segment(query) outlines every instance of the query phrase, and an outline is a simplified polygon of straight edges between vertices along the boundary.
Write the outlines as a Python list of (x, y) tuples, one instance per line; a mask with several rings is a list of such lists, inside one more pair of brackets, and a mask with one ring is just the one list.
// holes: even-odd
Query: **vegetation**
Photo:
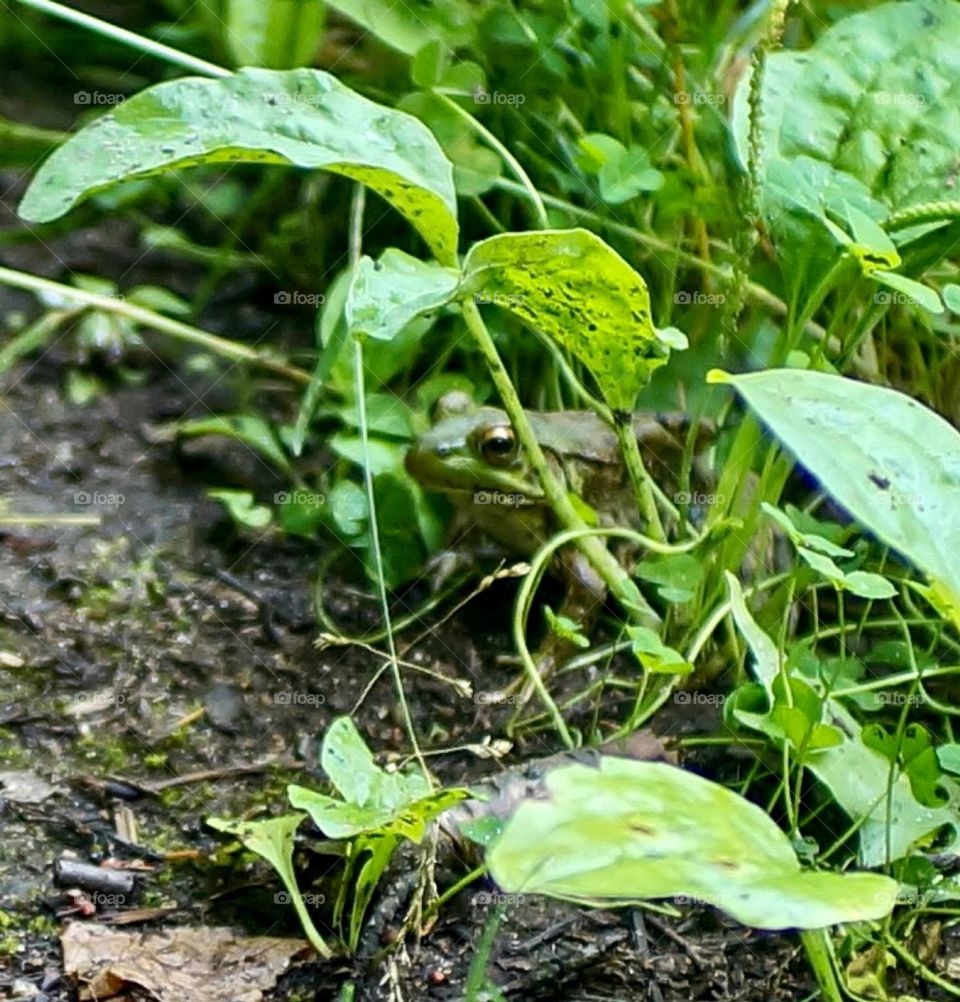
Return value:
[[(376, 886), (401, 844), (420, 844), (466, 791), (437, 788), (407, 703), (409, 675), (396, 641), (442, 543), (450, 506), (409, 474), (404, 457), (451, 390), (503, 409), (530, 470), (519, 490), (540, 491), (554, 532), (531, 557), (518, 593), (512, 631), (531, 693), (504, 728), (519, 743), (537, 734), (570, 749), (655, 726), (665, 708), (722, 705), (723, 728), (680, 741), (684, 749), (746, 742), (757, 754), (708, 781), (666, 764), (607, 758), (597, 774), (571, 764), (547, 772), (548, 801), (530, 801), (474, 837), (503, 891), (626, 904), (686, 895), (758, 927), (799, 929), (823, 998), (882, 997), (889, 967), (900, 965), (954, 997), (960, 990), (914, 955), (911, 934), (929, 913), (955, 920), (960, 887), (942, 864), (960, 841), (960, 747), (954, 731), (960, 624), (960, 412), (956, 398), (959, 296), (958, 2), (792, 3), (686, 3), (373, 3), (225, 4), (220, 12), (169, 0), (127, 30), (41, 0), (21, 0), (2, 48), (21, 53), (82, 38), (104, 89), (76, 92), (83, 115), (69, 137), (35, 123), (2, 122), (5, 167), (25, 168), (46, 153), (17, 209), (36, 240), (104, 216), (130, 220), (142, 241), (191, 262), (200, 276), (190, 298), (156, 285), (120, 290), (95, 274), (60, 282), (0, 267), (0, 282), (37, 293), (44, 311), (0, 346), (0, 372), (67, 332), (78, 352), (64, 385), (78, 403), (137, 377), (138, 348), (236, 385), (243, 409), (177, 422), (176, 436), (227, 435), (255, 451), (288, 485), (270, 499), (224, 484), (209, 491), (253, 541), (269, 531), (324, 542), (316, 605), (322, 618), (328, 568), (346, 565), (378, 604), (381, 628), (365, 639), (394, 678), (414, 768), (383, 772), (349, 718), (330, 723), (321, 763), (339, 797), (291, 785), (292, 812), (261, 821), (211, 821), (276, 867), (317, 952), (354, 951)], [(614, 433), (638, 521), (611, 525), (607, 510), (574, 494), (534, 415), (592, 409)], [(527, 646), (542, 616), (537, 590), (558, 555), (576, 549), (612, 598), (601, 628), (549, 612), (554, 638), (581, 650), (551, 675)], [(237, 269), (255, 269), (279, 313), (301, 321), (295, 334), (231, 337), (205, 329), (209, 308)], [(293, 862), (296, 833), (307, 816), (344, 858), (333, 907), (305, 900)], [(675, 469), (652, 464), (632, 432), (631, 411), (685, 412)], [(141, 52), (140, 79), (118, 75), (122, 51)], [(622, 543), (641, 556), (636, 566), (617, 558)], [(327, 618), (326, 641), (348, 641)]]

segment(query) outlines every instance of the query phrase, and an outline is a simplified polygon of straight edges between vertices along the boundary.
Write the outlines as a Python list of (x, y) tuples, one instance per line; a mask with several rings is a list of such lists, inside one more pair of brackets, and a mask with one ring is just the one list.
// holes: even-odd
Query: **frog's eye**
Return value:
[(506, 465), (514, 459), (517, 451), (517, 443), (515, 433), (509, 425), (487, 427), (479, 433), (477, 442), (479, 451), (483, 459), (492, 465)]

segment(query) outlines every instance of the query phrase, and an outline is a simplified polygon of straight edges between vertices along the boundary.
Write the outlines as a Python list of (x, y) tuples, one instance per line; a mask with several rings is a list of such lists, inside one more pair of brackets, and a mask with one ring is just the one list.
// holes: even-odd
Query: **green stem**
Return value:
[(837, 980), (832, 961), (827, 931), (822, 929), (816, 930), (801, 930), (800, 935), (801, 942), (820, 989), (822, 1002), (844, 1002), (843, 994)]
[[(354, 339), (354, 375), (359, 427), (361, 439), (364, 479), (368, 510), (368, 521), (372, 558), (377, 571), (377, 588), (385, 627), (390, 666), (397, 694), (397, 700), (418, 766), (431, 789), (434, 785), (419, 744), (403, 684), (386, 587), (373, 478), (373, 468), (370, 456), (368, 422), (366, 408), (366, 389), (364, 381), (364, 338), (358, 335)], [(350, 255), (351, 269), (355, 272), (360, 260), (362, 248), (362, 223), (365, 204), (365, 188), (360, 184), (356, 184), (354, 191), (350, 223)]]
[[(523, 448), (541, 483), (548, 502), (563, 527), (568, 530), (583, 532), (589, 530), (573, 505), (564, 487), (550, 470), (545, 456), (528, 420), (514, 386), (476, 305), (471, 299), (464, 299), (461, 305), (466, 324), (485, 360), (504, 407)], [(599, 539), (589, 535), (578, 538), (577, 544), (600, 575), (611, 592), (632, 621), (641, 615), (656, 616), (627, 572)]]
[(141, 52), (190, 71), (213, 77), (224, 77), (232, 75), (229, 70), (112, 24), (90, 15), (49, 0), (17, 0), (23, 5), (92, 31), (99, 35), (136, 49)]
[(434, 91), (435, 96), (474, 130), (498, 153), (514, 174), (534, 207), (540, 228), (547, 228), (549, 224), (545, 207), (540, 195), (522, 166), (510, 151), (494, 134), (447, 95), (438, 91)]
[(309, 384), (310, 373), (297, 367), (265, 355), (245, 346), (160, 314), (117, 298), (97, 294), (11, 269), (0, 267), (0, 283), (34, 292), (47, 294), (129, 319), (183, 341), (197, 345), (224, 357), (258, 366), (284, 376), (292, 381)]
[(651, 478), (645, 467), (636, 436), (633, 430), (632, 418), (630, 414), (617, 411), (614, 415), (614, 425), (634, 491), (638, 501), (646, 529), (655, 540), (662, 542), (666, 537), (655, 501)]

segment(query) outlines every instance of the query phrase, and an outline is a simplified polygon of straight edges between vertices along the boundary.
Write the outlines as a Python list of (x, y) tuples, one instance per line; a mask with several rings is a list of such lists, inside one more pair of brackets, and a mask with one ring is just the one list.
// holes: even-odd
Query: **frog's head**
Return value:
[(499, 491), (523, 495), (528, 502), (539, 499), (542, 493), (509, 420), (503, 411), (493, 407), (477, 407), (467, 394), (454, 390), (440, 399), (435, 407), (433, 427), (419, 438), (409, 450), (405, 461), (408, 472), (426, 488), (451, 494)]

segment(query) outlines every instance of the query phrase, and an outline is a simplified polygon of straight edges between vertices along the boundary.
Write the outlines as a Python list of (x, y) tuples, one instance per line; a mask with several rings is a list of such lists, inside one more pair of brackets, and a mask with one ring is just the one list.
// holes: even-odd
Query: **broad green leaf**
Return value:
[(384, 197), (416, 227), (441, 263), (455, 265), (458, 227), (451, 166), (431, 133), (413, 116), (376, 104), (351, 90), (327, 73), (309, 69), (286, 70), (244, 69), (224, 79), (183, 78), (149, 87), (75, 134), (40, 167), (20, 205), (19, 212), (28, 221), (43, 222), (60, 217), (80, 201), (117, 183), (202, 164), (247, 162), (329, 170), (360, 181)]
[[(960, 132), (960, 108), (954, 98), (960, 79), (956, 40), (960, 32), (960, 5), (948, 0), (889, 3), (845, 18), (825, 31), (811, 48), (803, 52), (779, 51), (768, 58), (762, 86), (762, 146), (761, 203), (765, 218), (775, 223), (786, 209), (822, 217), (826, 208), (844, 218), (848, 204), (878, 220), (893, 210), (928, 201), (955, 198), (951, 183), (957, 155), (955, 136)], [(740, 82), (734, 106), (734, 128), (740, 159), (748, 162), (748, 100), (750, 79)]]
[(898, 593), (896, 587), (884, 577), (876, 573), (860, 571), (854, 571), (844, 575), (843, 588), (858, 596), (867, 599), (882, 600), (891, 598)]
[(226, 0), (226, 38), (235, 65), (287, 69), (311, 64), (323, 35), (324, 21), (324, 0), (239, 0)]
[(634, 576), (641, 580), (656, 584), (658, 593), (665, 601), (677, 603), (687, 602), (694, 598), (698, 587), (704, 576), (704, 567), (700, 560), (688, 553), (682, 553), (665, 556), (653, 556), (645, 558), (634, 570)]
[(960, 626), (960, 523), (960, 433), (937, 414), (900, 392), (829, 374), (807, 371), (779, 369), (745, 375), (711, 374), (711, 382), (730, 382), (797, 459), (818, 478), (827, 492), (885, 544), (897, 550), (933, 580), (940, 606), (950, 610)]
[(646, 385), (653, 371), (666, 361), (669, 351), (652, 324), (648, 291), (644, 279), (599, 237), (583, 229), (501, 234), (473, 246), (464, 263), (464, 287), (479, 302), (491, 302), (503, 307), (546, 334), (576, 357), (592, 372), (608, 404), (616, 410), (632, 410), (639, 391)]
[(604, 756), (598, 768), (580, 764), (557, 768), (545, 775), (545, 795), (523, 800), (486, 857), (494, 879), (508, 893), (540, 893), (583, 901), (640, 900), (686, 896), (714, 905), (745, 925), (768, 929), (825, 927), (836, 923), (880, 919), (889, 913), (896, 901), (897, 883), (888, 877), (864, 873), (840, 874), (802, 870), (789, 839), (762, 809), (715, 783), (673, 766)]
[(770, 698), (773, 699), (773, 684), (780, 671), (780, 656), (776, 646), (770, 638), (758, 625), (747, 607), (740, 583), (736, 577), (728, 571), (726, 575), (733, 617), (739, 630), (747, 641), (754, 658), (754, 672)]
[(207, 496), (222, 503), (229, 513), (234, 522), (252, 529), (264, 529), (272, 522), (272, 513), (269, 507), (257, 504), (251, 491), (223, 488), (207, 490)]
[(261, 821), (241, 821), (212, 817), (207, 819), (207, 823), (211, 828), (234, 836), (250, 851), (262, 857), (272, 866), (279, 876), (298, 915), (305, 933), (311, 944), (323, 958), (329, 959), (333, 953), (316, 928), (307, 910), (298, 887), (292, 861), (295, 833), (306, 814), (292, 814)]
[(365, 335), (378, 340), (390, 340), (420, 314), (437, 309), (451, 298), (459, 282), (459, 272), (435, 263), (422, 261), (392, 247), (385, 251), (377, 262), (366, 256), (360, 260), (348, 292), (345, 308), (348, 329), (354, 336)]

